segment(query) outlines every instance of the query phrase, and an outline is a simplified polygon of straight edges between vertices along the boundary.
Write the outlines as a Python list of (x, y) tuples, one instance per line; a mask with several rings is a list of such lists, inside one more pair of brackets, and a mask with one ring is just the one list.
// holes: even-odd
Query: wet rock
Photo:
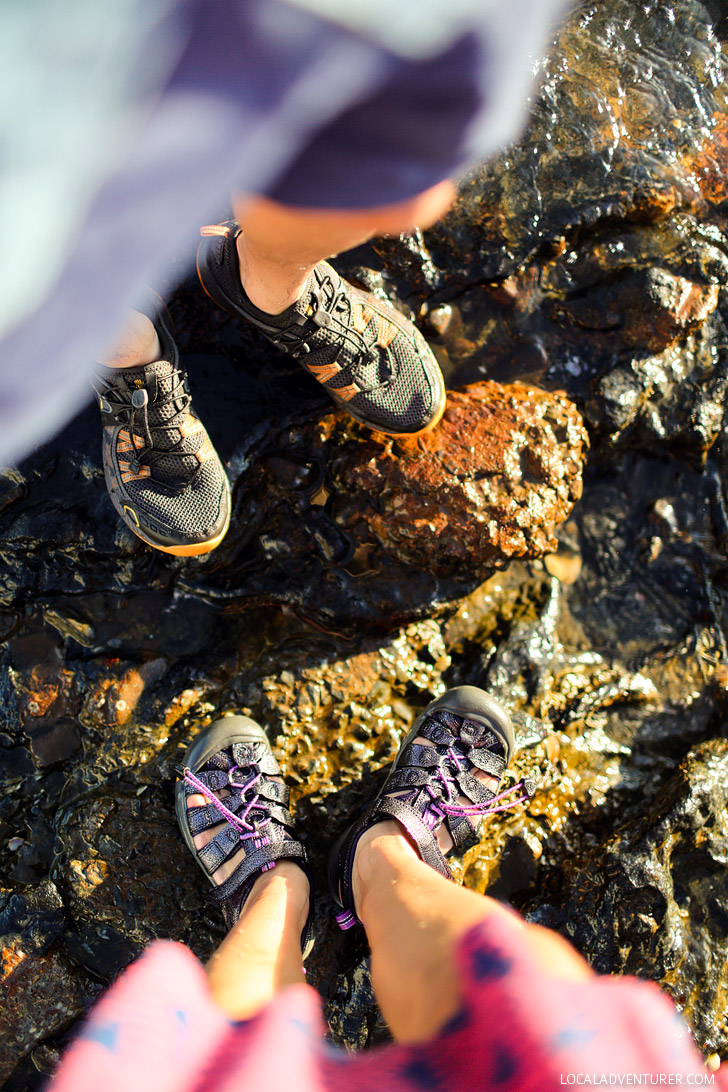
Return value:
[(548, 60), (543, 63), (540, 94), (525, 136), (510, 152), (471, 172), (462, 182), (460, 198), (443, 220), (427, 231), (419, 247), (409, 238), (396, 255), (393, 241), (376, 247), (403, 300), (427, 314), (445, 301), (452, 315), (437, 352), (447, 375), (470, 380), (482, 375), (501, 380), (514, 378), (562, 389), (583, 408), (595, 434), (623, 447), (647, 443), (678, 444), (701, 458), (717, 438), (725, 392), (725, 365), (712, 349), (724, 341), (728, 252), (726, 232), (728, 128), (726, 121), (727, 62), (710, 7), (684, 0), (665, 5), (614, 0), (608, 4), (584, 2), (565, 25)]
[[(553, 545), (553, 534), (579, 496), (586, 438), (577, 412), (565, 398), (529, 387), (489, 383), (452, 392), (443, 422), (431, 433), (411, 441), (378, 437), (330, 408), (305, 420), (271, 421), (244, 440), (245, 460), (235, 487), (233, 525), (221, 546), (209, 557), (189, 562), (154, 555), (131, 535), (120, 544), (107, 538), (106, 525), (115, 523), (114, 511), (104, 509), (100, 527), (89, 522), (80, 540), (68, 524), (57, 523), (52, 546), (58, 563), (48, 564), (48, 538), (23, 540), (23, 554), (35, 570), (36, 587), (17, 594), (40, 597), (44, 634), (18, 637), (12, 648), (20, 666), (13, 682), (17, 712), (29, 735), (54, 733), (37, 747), (39, 761), (46, 764), (73, 746), (68, 718), (77, 715), (82, 701), (58, 652), (60, 638), (89, 652), (109, 652), (109, 640), (137, 659), (107, 694), (120, 724), (129, 717), (148, 688), (158, 683), (166, 670), (165, 657), (207, 647), (212, 616), (200, 608), (204, 601), (238, 611), (259, 604), (284, 603), (332, 631), (354, 630), (364, 625), (395, 625), (432, 612), (466, 592), (513, 557), (537, 557)], [(80, 520), (105, 497), (104, 481), (96, 476), (73, 484), (73, 501)], [(83, 596), (76, 589), (83, 563), (77, 553), (92, 539), (99, 563), (83, 569)], [(26, 527), (29, 510), (15, 504), (9, 534)], [(51, 503), (45, 478), (40, 497), (29, 497), (33, 508)], [(165, 625), (170, 611), (177, 615), (175, 626)], [(63, 491), (63, 481), (56, 481), (52, 492)], [(23, 657), (37, 661), (26, 669)], [(165, 633), (161, 646), (155, 629)]]
[(554, 529), (566, 519), (580, 494), (585, 437), (578, 414), (567, 400), (532, 388), (482, 383), (450, 394), (446, 414), (439, 428), (415, 441), (367, 440), (359, 444), (355, 458), (347, 447), (332, 460), (332, 480), (340, 498), (335, 506), (337, 522), (346, 525), (362, 522), (391, 556), (439, 575), (468, 571), (481, 579), (494, 567), (501, 567), (515, 557), (534, 558), (555, 547)]
[(686, 0), (671, 2), (669, 15), (660, 4), (612, 0), (611, 4), (584, 3), (564, 27), (545, 67), (539, 99), (526, 135), (512, 151), (470, 177), (461, 200), (442, 222), (424, 234), (431, 260), (451, 278), (499, 280), (526, 263), (531, 254), (567, 255), (569, 233), (579, 227), (595, 260), (620, 263), (621, 248), (612, 246), (622, 225), (661, 224), (683, 209), (700, 210), (726, 200), (726, 179), (722, 167), (725, 144), (725, 57), (706, 8)]
[(421, 313), (424, 329), (427, 335), (431, 337), (442, 337), (447, 331), (452, 321), (452, 307), (446, 303), (439, 306), (431, 309), (424, 307)]
[(660, 268), (648, 268), (643, 273), (626, 273), (616, 287), (603, 286), (601, 293), (573, 299), (561, 309), (561, 317), (569, 316), (572, 322), (591, 329), (602, 330), (620, 330), (622, 343), (626, 346), (636, 346), (654, 353), (660, 352), (701, 325), (717, 306), (719, 297), (718, 283), (702, 285)]
[(84, 985), (54, 945), (64, 926), (64, 915), (61, 899), (53, 884), (45, 881), (25, 895), (5, 893), (0, 899), (0, 985), (4, 1002), (0, 1009), (0, 1081), (4, 1081), (15, 1069), (20, 1059), (40, 1041), (61, 1031), (84, 1011)]
[(587, 416), (599, 432), (607, 434), (612, 445), (622, 448), (640, 443), (678, 444), (702, 461), (718, 436), (722, 425), (727, 382), (726, 374), (714, 369), (714, 330), (687, 338), (679, 348), (669, 348), (657, 356), (644, 356), (613, 368), (597, 382), (586, 409)]
[(58, 891), (52, 883), (46, 880), (22, 895), (17, 893), (5, 897), (0, 908), (0, 935), (6, 948), (27, 953), (44, 954), (62, 931), (64, 920), (63, 904)]
[(708, 1053), (723, 1046), (727, 1036), (726, 1011), (728, 984), (724, 953), (728, 913), (726, 790), (728, 770), (728, 741), (711, 739), (690, 752), (638, 820), (621, 826), (599, 853), (592, 850), (587, 859), (578, 854), (571, 861), (563, 884), (572, 891), (568, 923), (542, 907), (534, 912), (536, 919), (561, 926), (587, 955), (597, 970), (633, 974), (658, 981), (670, 992), (692, 1028), (701, 1050)]
[(56, 1035), (67, 1027), (84, 1012), (85, 995), (78, 976), (60, 953), (54, 951), (42, 956), (27, 954), (17, 947), (6, 962), (4, 951), (3, 968), (8, 967), (8, 973), (3, 972), (4, 1001), (0, 1017), (0, 1080), (5, 1080), (15, 1069), (19, 1059), (43, 1039)]
[(563, 584), (573, 584), (578, 578), (581, 571), (581, 558), (576, 554), (565, 552), (547, 554), (544, 560), (544, 566), (549, 574), (555, 577)]
[(31, 752), (38, 767), (47, 766), (67, 759), (80, 748), (80, 731), (77, 722), (69, 718), (64, 718), (55, 722), (43, 731), (33, 733), (31, 737)]
[(181, 852), (173, 809), (156, 801), (152, 792), (140, 797), (118, 789), (94, 794), (82, 804), (66, 809), (58, 826), (57, 874), (68, 894), (68, 910), (73, 926), (73, 938), (69, 951), (83, 965), (108, 980), (153, 938), (180, 934), (193, 915), (200, 913), (202, 902), (197, 883), (190, 884), (192, 862)]
[[(33, 771), (34, 763), (28, 750), (21, 746), (12, 746), (11, 736), (0, 737), (0, 778), (11, 781), (19, 778)], [(2, 744), (2, 737), (6, 740), (7, 744)]]
[(514, 557), (537, 557), (554, 546), (554, 529), (566, 518), (580, 493), (586, 439), (578, 413), (565, 398), (530, 387), (483, 383), (450, 393), (445, 416), (437, 428), (414, 440), (386, 438), (362, 428), (341, 412), (280, 432), (275, 449), (263, 448), (249, 466), (236, 494), (234, 525), (196, 587), (213, 601), (238, 606), (258, 601), (285, 602), (327, 627), (340, 630), (369, 621), (393, 625), (437, 608), (468, 590)]
[[(95, 406), (17, 469), (0, 474), (0, 910), (12, 1003), (0, 1013), (12, 1090), (36, 1087), (92, 998), (153, 936), (175, 936), (206, 959), (223, 934), (219, 915), (205, 903), (207, 884), (178, 838), (172, 808), (175, 767), (194, 733), (223, 712), (245, 712), (266, 725), (294, 799), (299, 828), (318, 869), (317, 944), (307, 966), (309, 980), (321, 991), (334, 1038), (358, 1049), (387, 1036), (373, 1001), (364, 942), (336, 930), (323, 872), (326, 850), (379, 786), (412, 720), (434, 696), (459, 683), (483, 684), (511, 710), (519, 735), (512, 775), (534, 777), (539, 789), (526, 808), (492, 817), (481, 844), (454, 866), (457, 880), (500, 896), (563, 931), (604, 971), (637, 970), (673, 991), (705, 1050), (726, 1054), (724, 846), (725, 723), (728, 710), (728, 435), (723, 417), (728, 371), (728, 204), (725, 18), (716, 1), (587, 0), (568, 19), (541, 74), (530, 125), (521, 142), (464, 179), (460, 199), (440, 225), (339, 256), (337, 266), (377, 293), (390, 293), (431, 337), (453, 395), (442, 426), (413, 443), (372, 435), (336, 413), (314, 380), (249, 327), (220, 312), (189, 279), (169, 299), (196, 402), (234, 482), (234, 521), (225, 543), (205, 559), (174, 559), (149, 550), (119, 523), (105, 493)], [(587, 461), (579, 412), (592, 440)]]

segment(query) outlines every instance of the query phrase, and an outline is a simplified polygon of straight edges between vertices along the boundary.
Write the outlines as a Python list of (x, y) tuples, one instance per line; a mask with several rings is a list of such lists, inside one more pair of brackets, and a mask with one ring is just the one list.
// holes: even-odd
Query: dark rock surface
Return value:
[[(728, 762), (728, 741), (722, 739), (701, 743), (681, 761), (675, 773), (641, 812), (631, 806), (627, 822), (623, 815), (617, 829), (598, 847), (584, 848), (558, 875), (547, 873), (547, 884), (533, 916), (540, 922), (566, 931), (579, 948), (588, 952), (593, 966), (601, 972), (634, 974), (659, 981), (669, 988), (700, 1040), (710, 1048), (720, 1048), (728, 1031), (726, 1012), (725, 944), (728, 925), (728, 816), (726, 809)], [(578, 897), (582, 909), (577, 919), (563, 913), (563, 905)]]
[[(728, 138), (726, 20), (718, 0), (603, 0), (578, 7), (542, 68), (530, 127), (519, 144), (465, 180), (461, 198), (442, 224), (423, 234), (383, 240), (338, 259), (340, 269), (375, 290), (386, 288), (431, 337), (455, 395), (442, 430), (450, 430), (449, 458), (434, 436), (410, 449), (344, 424), (305, 374), (210, 305), (191, 280), (184, 280), (170, 302), (196, 401), (236, 485), (234, 526), (223, 547), (205, 559), (185, 561), (155, 555), (118, 524), (104, 490), (94, 407), (0, 483), (0, 637), (3, 641), (0, 740), (0, 941), (6, 1002), (0, 1011), (0, 1078), (9, 1092), (39, 1088), (75, 1023), (104, 985), (154, 936), (179, 937), (204, 959), (221, 937), (221, 921), (206, 904), (204, 880), (181, 847), (172, 812), (174, 766), (197, 729), (222, 712), (245, 712), (265, 722), (296, 802), (302, 833), (318, 859), (353, 812), (374, 791), (416, 712), (446, 687), (467, 682), (488, 686), (517, 716), (520, 746), (514, 772), (532, 775), (541, 786), (526, 810), (497, 817), (457, 871), (467, 885), (499, 896), (570, 937), (600, 971), (636, 973), (663, 984), (684, 1012), (702, 1049), (728, 1055), (725, 880), (728, 555), (728, 448), (723, 409), (728, 370)], [(335, 931), (323, 883), (308, 979), (322, 992), (333, 1037), (361, 1047), (387, 1036), (372, 999), (362, 938)], [(574, 508), (582, 441), (574, 404), (587, 422), (590, 444), (582, 498)], [(461, 437), (478, 433), (476, 467)], [(484, 444), (503, 448), (501, 464), (489, 463)], [(498, 405), (497, 428), (486, 428), (490, 407)]]

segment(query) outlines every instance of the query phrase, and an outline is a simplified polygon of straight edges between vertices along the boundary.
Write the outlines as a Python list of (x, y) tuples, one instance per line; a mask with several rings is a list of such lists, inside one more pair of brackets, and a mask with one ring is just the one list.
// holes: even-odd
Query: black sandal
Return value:
[[(307, 957), (313, 945), (313, 882), (308, 856), (304, 846), (292, 836), (293, 822), (288, 805), (290, 792), (287, 786), (271, 779), (281, 772), (263, 728), (247, 717), (235, 716), (217, 720), (205, 729), (190, 746), (183, 761), (183, 779), (177, 783), (175, 804), (178, 823), (185, 842), (214, 889), (209, 896), (210, 901), (220, 905), (228, 929), (235, 923), (258, 875), (274, 867), (277, 861), (290, 859), (300, 866), (308, 878), (311, 889), (308, 918), (301, 937), (303, 959)], [(214, 884), (213, 873), (239, 850), (241, 842), (252, 844), (242, 861), (221, 885)], [(200, 850), (195, 845), (194, 836), (219, 824), (225, 819), (225, 826)], [(187, 808), (187, 797), (199, 793), (207, 798), (208, 804)], [(222, 801), (214, 794), (225, 788), (231, 791)]]
[[(447, 855), (460, 856), (480, 841), (479, 823), (486, 815), (515, 807), (533, 795), (536, 783), (525, 779), (496, 795), (471, 773), (473, 768), (502, 778), (515, 747), (513, 726), (507, 711), (494, 699), (477, 687), (463, 686), (452, 689), (429, 705), (419, 717), (404, 740), (390, 772), (378, 796), (361, 817), (342, 834), (329, 859), (328, 879), (333, 897), (342, 908), (336, 919), (343, 930), (360, 923), (354, 907), (351, 873), (357, 844), (363, 833), (378, 822), (394, 818), (404, 827), (423, 861), (449, 880), (453, 878), (437, 840), (437, 830), (445, 821), (454, 845)], [(412, 742), (419, 736), (429, 740), (427, 745)], [(519, 790), (523, 794), (517, 799), (507, 799)], [(458, 797), (465, 796), (471, 803), (461, 804)]]

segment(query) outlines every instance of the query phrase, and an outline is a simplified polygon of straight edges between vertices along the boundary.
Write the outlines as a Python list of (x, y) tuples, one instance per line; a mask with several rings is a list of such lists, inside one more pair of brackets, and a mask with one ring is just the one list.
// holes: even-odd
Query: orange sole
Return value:
[(213, 539), (200, 543), (191, 544), (186, 546), (177, 546), (165, 547), (151, 542), (144, 537), (140, 532), (136, 530), (127, 522), (127, 526), (144, 542), (152, 548), (159, 551), (176, 556), (199, 556), (210, 552), (219, 545), (225, 536), (229, 528), (229, 521), (222, 533)]
[(425, 434), (433, 430), (441, 421), (447, 406), (447, 397), (445, 392), (442, 404), (432, 421), (422, 429), (415, 433), (395, 434), (390, 434), (399, 438), (410, 437), (417, 437)]

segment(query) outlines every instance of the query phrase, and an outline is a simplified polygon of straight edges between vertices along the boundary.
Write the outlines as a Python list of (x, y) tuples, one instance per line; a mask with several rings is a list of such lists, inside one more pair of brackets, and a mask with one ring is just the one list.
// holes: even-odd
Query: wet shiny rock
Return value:
[(484, 686), (512, 711), (520, 741), (512, 775), (533, 777), (539, 788), (525, 809), (493, 817), (480, 844), (453, 866), (458, 881), (501, 898), (570, 938), (600, 972), (637, 974), (661, 984), (675, 999), (704, 1054), (726, 1058), (726, 724), (728, 716), (728, 447), (724, 413), (728, 366), (728, 137), (726, 19), (714, 0), (586, 0), (570, 17), (541, 67), (530, 123), (520, 142), (463, 180), (460, 198), (441, 224), (400, 239), (380, 239), (336, 260), (343, 273), (393, 298), (430, 336), (452, 394), (440, 428), (414, 441), (389, 440), (348, 423), (297, 365), (212, 306), (189, 278), (169, 300), (196, 401), (235, 485), (233, 526), (223, 545), (206, 559), (172, 559), (150, 551), (119, 523), (105, 493), (95, 407), (19, 467), (0, 472), (0, 974), (0, 1080), (10, 1092), (40, 1089), (92, 999), (156, 936), (180, 938), (205, 960), (222, 936), (222, 923), (174, 826), (173, 791), (177, 765), (194, 733), (218, 715), (243, 712), (265, 723), (295, 803), (301, 836), (316, 858), (319, 897), (308, 979), (321, 992), (332, 1038), (358, 1050), (388, 1037), (373, 1001), (365, 940), (336, 930), (324, 878), (324, 856), (341, 829), (375, 792), (413, 719), (433, 697), (462, 682)]

